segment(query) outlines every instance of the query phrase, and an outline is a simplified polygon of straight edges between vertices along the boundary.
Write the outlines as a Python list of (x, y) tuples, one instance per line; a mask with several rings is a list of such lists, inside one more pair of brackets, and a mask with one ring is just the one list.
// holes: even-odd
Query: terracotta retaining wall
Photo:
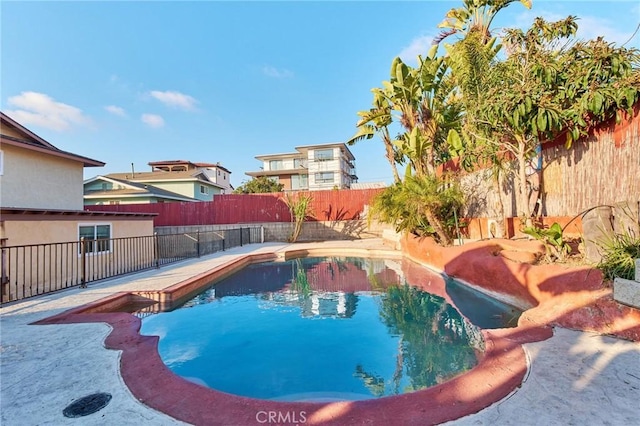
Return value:
[(531, 264), (544, 253), (544, 248), (538, 241), (486, 240), (453, 247), (440, 247), (432, 238), (419, 238), (410, 235), (402, 237), (401, 244), (404, 255), (419, 262), (427, 264), (451, 276), (467, 282), (503, 300), (524, 308), (529, 308), (520, 318), (519, 325), (543, 326), (554, 325), (612, 335), (635, 341), (640, 341), (640, 310), (620, 304), (613, 300), (611, 288), (606, 286), (600, 271), (587, 267), (574, 267), (558, 264), (535, 265)]

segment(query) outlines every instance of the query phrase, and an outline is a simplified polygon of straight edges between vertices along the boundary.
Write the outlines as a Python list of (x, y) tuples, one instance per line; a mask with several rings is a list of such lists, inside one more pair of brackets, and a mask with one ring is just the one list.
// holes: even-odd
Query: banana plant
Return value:
[(437, 48), (435, 45), (424, 58), (419, 55), (417, 68), (410, 67), (399, 58), (395, 58), (392, 64), (389, 81), (384, 82), (382, 89), (377, 89), (377, 93), (388, 100), (393, 117), (405, 130), (392, 142), (396, 149), (411, 167), (410, 174), (418, 176), (435, 175), (436, 167), (443, 157), (443, 149), (446, 149), (446, 137), (449, 129), (459, 125), (460, 107), (454, 101), (454, 87), (449, 80), (447, 63), (442, 58), (436, 56)]
[(473, 32), (480, 34), (485, 43), (491, 38), (490, 27), (497, 13), (511, 4), (518, 1), (529, 10), (532, 5), (532, 0), (463, 0), (464, 7), (454, 8), (450, 9), (445, 18), (438, 26), (444, 30), (434, 39), (434, 44), (438, 44), (446, 38), (452, 35), (461, 33), (464, 37)]
[(373, 107), (368, 110), (364, 110), (357, 113), (360, 118), (356, 125), (358, 131), (345, 143), (352, 145), (362, 140), (371, 139), (377, 134), (379, 134), (384, 145), (385, 149), (385, 156), (391, 167), (395, 184), (401, 181), (396, 164), (401, 161), (400, 157), (392, 142), (389, 130), (389, 126), (392, 124), (391, 107), (387, 98), (379, 92), (379, 89), (372, 89), (373, 95)]

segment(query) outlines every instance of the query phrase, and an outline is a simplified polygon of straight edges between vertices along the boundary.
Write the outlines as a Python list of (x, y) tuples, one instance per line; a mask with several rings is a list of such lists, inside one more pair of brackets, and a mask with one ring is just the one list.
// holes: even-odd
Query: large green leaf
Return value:
[(459, 134), (456, 130), (452, 129), (450, 129), (447, 136), (447, 141), (450, 147), (457, 153), (461, 152), (463, 148), (463, 146), (462, 141)]

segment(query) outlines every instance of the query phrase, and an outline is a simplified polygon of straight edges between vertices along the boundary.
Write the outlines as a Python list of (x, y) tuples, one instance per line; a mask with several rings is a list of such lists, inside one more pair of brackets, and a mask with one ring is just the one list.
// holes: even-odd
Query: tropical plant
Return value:
[(393, 334), (401, 336), (402, 340), (399, 344), (397, 359), (398, 366), (393, 378), (393, 393), (399, 393), (403, 373), (411, 383), (404, 390), (416, 390), (440, 383), (447, 378), (472, 368), (477, 363), (474, 345), (480, 340), (478, 329), (466, 321), (455, 308), (450, 305), (441, 297), (424, 292), (406, 284), (389, 286), (381, 302), (380, 317)]
[(445, 29), (434, 39), (434, 44), (438, 44), (444, 39), (455, 34), (461, 34), (465, 37), (474, 33), (480, 36), (483, 44), (492, 38), (490, 28), (493, 20), (499, 11), (505, 8), (516, 1), (518, 1), (528, 9), (531, 8), (532, 0), (463, 0), (463, 7), (453, 8), (446, 14), (445, 20), (437, 26)]
[(544, 244), (546, 251), (546, 260), (550, 262), (555, 260), (564, 261), (569, 253), (571, 253), (571, 247), (563, 236), (563, 229), (558, 223), (554, 223), (547, 229), (535, 226), (523, 228), (523, 232), (526, 234), (531, 236)]
[(296, 242), (302, 230), (302, 224), (309, 215), (310, 211), (310, 204), (313, 199), (312, 195), (296, 193), (292, 195), (285, 193), (285, 202), (290, 211), (291, 219), (294, 224), (293, 230), (288, 240), (290, 242)]
[(398, 121), (405, 130), (394, 143), (409, 165), (406, 176), (414, 173), (418, 176), (428, 175), (435, 176), (437, 165), (445, 161), (448, 157), (447, 135), (451, 129), (458, 129), (460, 121), (461, 107), (458, 101), (454, 84), (448, 73), (449, 68), (443, 57), (437, 57), (437, 46), (433, 46), (425, 57), (418, 56), (419, 67), (415, 69), (403, 63), (399, 57), (394, 60), (391, 71), (391, 79), (387, 86), (394, 94), (396, 101), (392, 108), (398, 112)]
[(504, 39), (508, 57), (491, 68), (489, 83), (490, 87), (485, 96), (488, 100), (477, 113), (476, 119), (489, 129), (486, 141), (507, 150), (516, 159), (517, 193), (517, 206), (519, 215), (524, 217), (527, 227), (531, 226), (530, 184), (527, 173), (527, 162), (538, 154), (542, 142), (556, 138), (565, 131), (568, 148), (575, 139), (587, 132), (596, 124), (615, 116), (618, 110), (631, 111), (632, 106), (640, 96), (640, 78), (636, 67), (638, 56), (636, 51), (613, 47), (600, 39), (592, 42), (578, 43), (572, 41), (577, 29), (576, 17), (570, 17), (553, 23), (537, 18), (529, 30), (507, 29)]
[(424, 176), (406, 176), (404, 182), (388, 187), (375, 197), (371, 209), (371, 215), (381, 221), (395, 226), (397, 232), (406, 231), (421, 235), (435, 235), (438, 241), (444, 245), (451, 245), (455, 229), (454, 217), (459, 211), (463, 202), (462, 193), (454, 180), (447, 182), (440, 178), (433, 176), (426, 175)]
[(292, 265), (292, 270), (293, 274), (292, 281), (291, 290), (296, 293), (300, 296), (304, 298), (308, 297), (312, 291), (310, 284), (307, 277), (307, 272), (301, 259), (295, 259)]
[(245, 182), (234, 190), (235, 194), (265, 193), (282, 192), (284, 185), (279, 183), (275, 180), (271, 178), (264, 176), (260, 176)]
[(385, 156), (391, 167), (394, 181), (395, 184), (401, 181), (397, 168), (396, 163), (400, 161), (397, 150), (394, 146), (390, 135), (389, 128), (392, 122), (391, 107), (388, 99), (375, 89), (371, 89), (374, 95), (373, 108), (356, 113), (362, 118), (356, 123), (357, 131), (346, 143), (350, 146), (364, 139), (371, 139), (375, 134), (379, 133), (385, 148)]
[[(447, 139), (451, 156), (458, 159), (460, 166), (469, 172), (476, 166), (485, 167), (489, 165), (493, 177), (492, 182), (497, 195), (496, 202), (492, 207), (499, 219), (504, 217), (504, 206), (501, 195), (505, 180), (510, 174), (510, 166), (503, 149), (498, 145), (485, 142), (491, 134), (491, 129), (477, 120), (478, 113), (489, 100), (486, 95), (489, 89), (491, 71), (502, 45), (491, 34), (491, 24), (497, 13), (515, 1), (513, 0), (499, 1), (474, 0), (465, 2), (463, 7), (450, 10), (445, 19), (438, 27), (447, 29), (434, 39), (434, 44), (438, 44), (451, 35), (463, 35), (453, 44), (445, 44), (447, 62), (451, 70), (451, 74), (459, 94), (459, 100), (464, 111), (459, 132), (454, 129), (450, 130)], [(498, 226), (497, 235), (504, 235), (503, 220), (496, 220)], [(530, 8), (532, 2), (525, 0), (520, 0), (525, 7)]]
[[(395, 183), (401, 182), (395, 164), (407, 164), (405, 175), (435, 175), (436, 166), (446, 158), (448, 151), (446, 142), (448, 131), (459, 126), (460, 107), (456, 101), (454, 89), (448, 76), (448, 66), (442, 57), (437, 57), (437, 46), (433, 46), (425, 57), (418, 56), (418, 67), (414, 68), (406, 64), (398, 57), (393, 60), (390, 72), (390, 80), (382, 82), (382, 88), (372, 88), (374, 99), (372, 109), (357, 113), (362, 118), (357, 122), (358, 131), (347, 143), (353, 144), (361, 140), (372, 138), (376, 133), (380, 134), (385, 145), (386, 156), (392, 167)], [(400, 124), (402, 130), (393, 140), (390, 134), (389, 127), (394, 123)]]

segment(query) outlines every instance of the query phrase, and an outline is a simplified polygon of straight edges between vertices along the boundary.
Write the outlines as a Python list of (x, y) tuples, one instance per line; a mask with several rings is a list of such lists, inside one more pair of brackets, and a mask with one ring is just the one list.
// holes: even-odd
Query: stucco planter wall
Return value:
[(460, 279), (500, 299), (527, 310), (521, 317), (519, 324), (554, 325), (615, 335), (629, 340), (640, 341), (640, 310), (617, 303), (612, 297), (612, 289), (604, 286), (601, 271), (586, 267), (573, 267), (557, 264), (534, 265), (515, 261), (503, 256), (500, 252), (538, 252), (545, 249), (536, 241), (486, 240), (455, 247), (440, 247), (432, 238), (420, 238), (410, 235), (404, 235), (401, 242), (403, 255), (441, 271), (452, 277)]

